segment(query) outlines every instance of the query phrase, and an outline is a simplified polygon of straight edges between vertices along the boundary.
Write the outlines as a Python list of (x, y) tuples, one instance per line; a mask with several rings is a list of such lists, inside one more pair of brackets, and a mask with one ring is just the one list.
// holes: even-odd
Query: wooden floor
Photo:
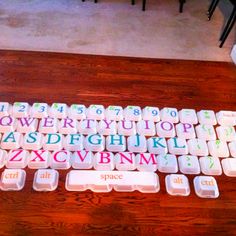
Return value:
[[(37, 101), (50, 103), (55, 102), (94, 104), (102, 104), (106, 106), (110, 104), (126, 106), (127, 105), (138, 105), (142, 106), (151, 105), (161, 107), (167, 106), (180, 108), (211, 109), (217, 111), (221, 109), (236, 110), (236, 67), (232, 64), (226, 63), (191, 61), (167, 60), (147, 59), (66, 54), (5, 51), (0, 51), (0, 101), (12, 102), (17, 101), (24, 101), (32, 103)], [(161, 192), (154, 194), (143, 194), (138, 192), (128, 193), (113, 192), (96, 194), (89, 191), (79, 193), (66, 191), (64, 186), (66, 171), (60, 171), (60, 181), (58, 189), (53, 192), (40, 193), (33, 191), (32, 186), (33, 171), (27, 169), (27, 179), (25, 188), (19, 192), (0, 192), (0, 235), (50, 235), (54, 234), (65, 235), (156, 235), (161, 232), (161, 235), (236, 235), (236, 178), (227, 177), (223, 175), (216, 178), (218, 182), (220, 192), (220, 196), (217, 200), (201, 199), (195, 195), (192, 182), (193, 176), (188, 177), (191, 183), (191, 195), (187, 197), (171, 197), (166, 192), (164, 182), (165, 175), (159, 173), (161, 184)]]

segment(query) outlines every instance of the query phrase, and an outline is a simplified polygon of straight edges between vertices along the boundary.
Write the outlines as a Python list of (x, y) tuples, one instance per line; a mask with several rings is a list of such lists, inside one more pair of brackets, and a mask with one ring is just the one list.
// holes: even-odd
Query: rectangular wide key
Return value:
[(160, 187), (159, 181), (159, 177), (155, 173), (149, 172), (141, 172), (131, 171), (133, 172), (125, 171), (91, 171), (71, 170), (67, 175), (66, 179), (65, 188), (69, 191), (84, 191), (88, 189), (92, 190), (94, 192), (109, 192), (113, 189), (120, 192), (131, 192), (135, 190), (145, 193), (155, 193), (159, 191)]

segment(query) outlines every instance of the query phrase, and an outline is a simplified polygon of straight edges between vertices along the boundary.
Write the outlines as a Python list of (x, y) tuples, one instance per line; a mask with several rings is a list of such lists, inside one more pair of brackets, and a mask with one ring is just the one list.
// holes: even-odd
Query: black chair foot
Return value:
[(133, 5), (135, 5), (135, 0), (132, 0), (131, 3)]
[(142, 3), (142, 11), (145, 11), (146, 7), (146, 0), (143, 0)]
[(179, 8), (179, 12), (182, 13), (183, 11), (183, 9), (184, 3), (187, 1), (183, 0), (179, 0), (180, 5)]

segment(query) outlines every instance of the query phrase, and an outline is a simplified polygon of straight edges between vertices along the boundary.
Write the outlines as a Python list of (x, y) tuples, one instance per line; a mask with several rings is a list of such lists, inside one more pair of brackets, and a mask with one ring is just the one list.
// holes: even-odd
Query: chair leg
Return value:
[(224, 37), (224, 36), (226, 33), (228, 29), (229, 28), (234, 16), (235, 10), (236, 7), (235, 6), (227, 22), (221, 35), (219, 40), (222, 41)]
[(210, 12), (211, 12), (212, 8), (216, 1), (217, 0), (212, 0), (208, 9), (207, 14), (208, 16)]
[(179, 0), (180, 5), (179, 6), (179, 12), (182, 13), (183, 11), (183, 9), (184, 3), (187, 1), (183, 0)]
[(222, 48), (228, 36), (234, 25), (236, 21), (236, 13), (235, 8), (234, 8), (232, 20), (228, 28), (229, 29), (225, 29), (227, 30), (225, 31), (220, 44), (219, 47)]
[(135, 5), (135, 0), (131, 0), (131, 4), (134, 5)]
[(219, 2), (219, 0), (215, 0), (213, 3), (213, 4), (209, 12), (208, 19), (210, 21), (213, 14)]
[(145, 11), (146, 7), (146, 0), (143, 0), (142, 3), (142, 10)]
[(94, 0), (94, 3), (97, 3), (97, 0)]

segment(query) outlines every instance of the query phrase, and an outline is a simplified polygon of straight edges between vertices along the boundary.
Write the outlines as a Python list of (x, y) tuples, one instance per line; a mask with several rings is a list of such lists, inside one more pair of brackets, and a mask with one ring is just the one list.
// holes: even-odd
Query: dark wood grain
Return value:
[[(230, 63), (149, 59), (65, 54), (34, 52), (0, 51), (0, 100), (9, 102), (20, 101), (26, 101), (32, 103), (37, 101), (50, 103), (55, 102), (94, 104), (102, 104), (106, 106), (110, 104), (126, 106), (127, 105), (153, 105), (161, 107), (167, 106), (181, 108), (210, 109), (217, 111), (221, 109), (236, 110), (236, 67)], [(192, 182), (193, 176), (188, 177), (191, 183), (191, 195), (187, 197), (171, 197), (166, 192), (164, 182), (165, 175), (160, 174), (161, 186), (160, 192), (155, 194), (143, 194), (138, 192), (128, 193), (93, 193), (89, 191), (78, 193), (65, 191), (64, 182), (67, 171), (60, 171), (60, 182), (57, 191), (46, 193), (39, 193), (32, 190), (32, 180), (34, 171), (27, 169), (27, 179), (25, 188), (19, 192), (0, 192), (0, 235), (50, 235), (54, 234), (63, 235), (156, 235), (217, 235), (236, 235), (236, 178), (230, 178), (223, 175), (216, 178), (218, 182), (220, 191), (220, 196), (217, 200), (201, 199), (195, 195)]]

